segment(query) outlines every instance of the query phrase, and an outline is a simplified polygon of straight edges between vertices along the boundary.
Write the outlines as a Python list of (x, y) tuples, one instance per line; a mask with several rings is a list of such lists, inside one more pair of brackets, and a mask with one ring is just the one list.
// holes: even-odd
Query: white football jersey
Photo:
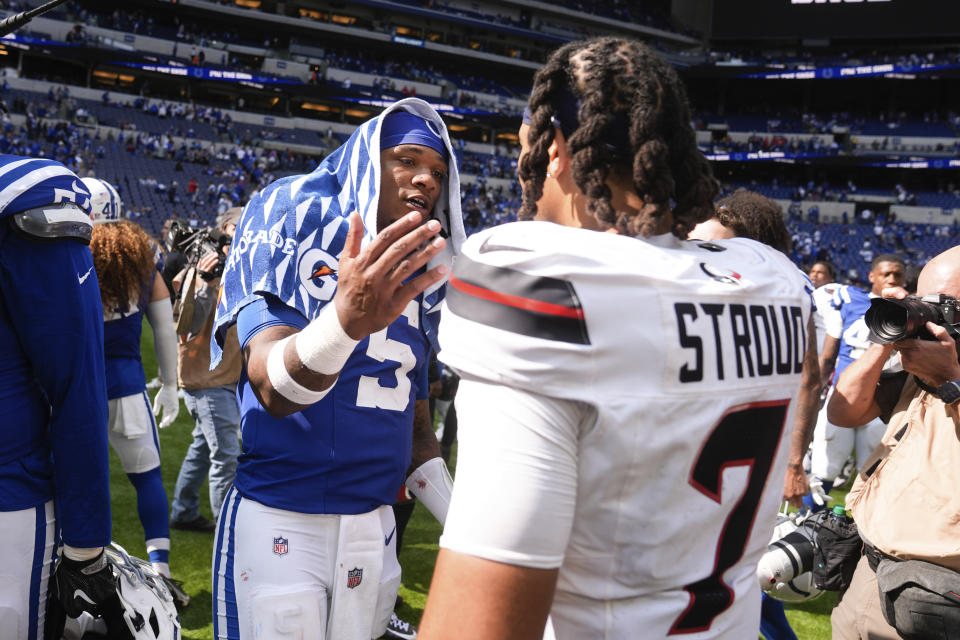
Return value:
[(750, 239), (682, 242), (669, 235), (646, 240), (538, 222), (507, 224), (476, 234), (465, 244), (448, 285), (447, 307), (440, 329), (441, 359), (464, 376), (458, 397), (461, 442), (454, 495), (441, 544), (448, 549), (515, 565), (561, 569), (550, 619), (557, 638), (629, 637), (752, 638), (758, 633), (760, 600), (755, 568), (770, 539), (781, 498), (796, 394), (800, 383), (811, 306), (809, 281), (783, 254)]
[(822, 353), (824, 340), (827, 334), (839, 339), (841, 334), (843, 321), (838, 310), (831, 305), (832, 298), (841, 285), (839, 283), (833, 282), (821, 286), (815, 289), (812, 295), (813, 302), (815, 306), (814, 321), (816, 332), (818, 353)]

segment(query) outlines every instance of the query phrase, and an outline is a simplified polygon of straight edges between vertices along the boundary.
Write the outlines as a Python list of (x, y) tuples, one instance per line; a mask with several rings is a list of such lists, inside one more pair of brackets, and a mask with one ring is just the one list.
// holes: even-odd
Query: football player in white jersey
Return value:
[(780, 499), (796, 391), (800, 383), (810, 305), (803, 276), (782, 253), (746, 238), (711, 243), (680, 241), (695, 224), (711, 216), (716, 185), (695, 143), (685, 91), (674, 69), (638, 41), (603, 38), (568, 44), (554, 52), (535, 79), (521, 135), (520, 176), (524, 188), (523, 221), (479, 232), (466, 243), (450, 280), (445, 315), (440, 331), (441, 359), (463, 374), (457, 400), (461, 431), (456, 483), (421, 630), (420, 638), (661, 638), (678, 633), (696, 639), (756, 637), (761, 612), (756, 566), (768, 542)]
[[(734, 193), (719, 200), (716, 204), (714, 217), (697, 225), (690, 234), (690, 238), (704, 240), (716, 240), (737, 237), (755, 239), (788, 255), (792, 243), (783, 220), (782, 210), (776, 202), (760, 194), (740, 188)], [(815, 322), (812, 316), (807, 328), (808, 346), (803, 365), (803, 381), (797, 395), (797, 407), (791, 437), (791, 450), (784, 485), (784, 500), (795, 507), (800, 507), (802, 498), (807, 495), (810, 488), (803, 468), (803, 459), (811, 441), (820, 400), (820, 389)], [(815, 286), (812, 280), (806, 287)], [(816, 308), (813, 317), (821, 311)]]
[(816, 309), (814, 316), (818, 353), (822, 353), (826, 336), (825, 313), (830, 307), (830, 302), (834, 294), (841, 285), (835, 281), (835, 267), (829, 262), (821, 260), (813, 263), (807, 273), (814, 287), (813, 299)]
[[(788, 254), (791, 244), (789, 234), (783, 221), (783, 211), (777, 203), (759, 194), (741, 189), (717, 202), (715, 217), (697, 225), (689, 237), (704, 240), (715, 240), (736, 237), (752, 238)], [(803, 367), (803, 381), (797, 395), (797, 407), (792, 432), (790, 454), (784, 486), (784, 500), (797, 507), (801, 506), (801, 499), (810, 491), (803, 467), (803, 458), (809, 445), (815, 423), (820, 397), (819, 374), (815, 323), (812, 316), (807, 325), (808, 345)], [(798, 640), (787, 619), (781, 602), (764, 593), (762, 597), (760, 632), (765, 640)]]

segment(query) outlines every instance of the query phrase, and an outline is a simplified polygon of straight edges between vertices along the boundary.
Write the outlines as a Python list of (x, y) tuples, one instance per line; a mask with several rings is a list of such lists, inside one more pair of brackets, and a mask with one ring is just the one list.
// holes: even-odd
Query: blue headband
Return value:
[[(581, 104), (581, 100), (575, 97), (568, 87), (563, 86), (560, 91), (558, 104), (555, 105), (555, 112), (551, 119), (553, 126), (560, 129), (567, 141), (579, 126), (579, 111)], [(621, 112), (615, 112), (613, 127), (610, 137), (614, 142), (606, 142), (606, 147), (619, 157), (631, 158), (630, 146), (629, 121), (628, 114)], [(531, 124), (532, 114), (528, 103), (524, 110), (522, 122), (527, 125)]]
[(438, 152), (446, 159), (448, 155), (444, 142), (434, 124), (410, 112), (397, 110), (390, 113), (383, 119), (380, 137), (380, 146), (381, 150), (404, 144), (414, 144), (428, 147)]

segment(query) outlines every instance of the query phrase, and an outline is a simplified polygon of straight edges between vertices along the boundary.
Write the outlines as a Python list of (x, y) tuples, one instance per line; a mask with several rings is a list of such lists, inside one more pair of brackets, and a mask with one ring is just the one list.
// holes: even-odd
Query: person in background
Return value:
[[(825, 387), (830, 380), (835, 383), (842, 371), (865, 352), (871, 343), (864, 316), (873, 299), (880, 297), (884, 288), (903, 286), (905, 270), (904, 260), (895, 254), (880, 254), (873, 260), (868, 277), (871, 287), (869, 293), (849, 284), (838, 287), (823, 312), (826, 335), (820, 359), (821, 384)], [(849, 458), (855, 454), (855, 469), (862, 469), (869, 455), (879, 443), (885, 428), (883, 421), (877, 418), (854, 429), (840, 428), (830, 422), (825, 404), (818, 417), (811, 448), (811, 488), (819, 488), (817, 494), (828, 494)], [(824, 508), (824, 503), (812, 492), (803, 499), (805, 507), (814, 512)], [(888, 367), (892, 372), (900, 368), (896, 354), (892, 354)]]
[[(880, 443), (861, 468), (846, 500), (864, 543), (864, 554), (859, 560), (850, 586), (831, 615), (834, 640), (898, 640), (902, 638), (955, 638), (960, 625), (960, 554), (957, 543), (957, 523), (960, 518), (960, 506), (955, 483), (960, 465), (960, 413), (960, 370), (956, 341), (946, 327), (926, 321), (923, 328), (926, 339), (909, 338), (886, 344), (872, 343), (840, 373), (828, 405), (829, 420), (840, 428), (857, 427), (879, 417), (888, 423)], [(917, 285), (917, 295), (960, 296), (960, 248), (952, 248), (933, 258), (922, 270)], [(908, 293), (902, 287), (884, 287), (882, 296), (903, 299)], [(893, 353), (899, 353), (903, 371), (892, 372), (885, 366)]]
[[(195, 422), (192, 441), (181, 465), (174, 491), (169, 524), (174, 529), (212, 532), (227, 491), (232, 484), (240, 451), (239, 428), (240, 415), (236, 395), (236, 386), (240, 376), (241, 356), (234, 329), (227, 337), (224, 356), (214, 370), (210, 370), (210, 344), (221, 272), (241, 212), (241, 208), (234, 208), (218, 218), (218, 249), (201, 256), (197, 264), (187, 268), (176, 277), (181, 293), (178, 302), (177, 324), (178, 332), (178, 378), (186, 406)], [(209, 480), (209, 501), (214, 521), (204, 517), (199, 511), (199, 490), (205, 479)]]
[[(91, 216), (94, 223), (90, 246), (99, 283), (103, 309), (103, 328), (109, 410), (108, 438), (137, 494), (138, 515), (143, 527), (148, 558), (152, 566), (163, 577), (179, 608), (189, 605), (189, 597), (177, 581), (172, 580), (169, 565), (170, 542), (166, 492), (162, 481), (156, 417), (162, 415), (159, 428), (168, 427), (180, 412), (176, 380), (176, 342), (169, 293), (160, 276), (159, 249), (140, 226), (123, 218), (122, 202), (111, 184), (96, 178), (83, 178), (91, 194)], [(141, 331), (144, 315), (153, 330), (155, 347), (162, 384), (151, 408), (141, 356)]]

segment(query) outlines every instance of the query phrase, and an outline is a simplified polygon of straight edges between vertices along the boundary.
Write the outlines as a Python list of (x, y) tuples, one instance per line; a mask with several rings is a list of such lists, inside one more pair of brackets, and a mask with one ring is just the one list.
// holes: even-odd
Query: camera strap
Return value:
[(918, 377), (919, 376), (913, 375), (914, 378), (918, 386), (923, 390), (933, 395), (938, 398), (941, 397), (937, 388), (933, 386), (928, 384)]

